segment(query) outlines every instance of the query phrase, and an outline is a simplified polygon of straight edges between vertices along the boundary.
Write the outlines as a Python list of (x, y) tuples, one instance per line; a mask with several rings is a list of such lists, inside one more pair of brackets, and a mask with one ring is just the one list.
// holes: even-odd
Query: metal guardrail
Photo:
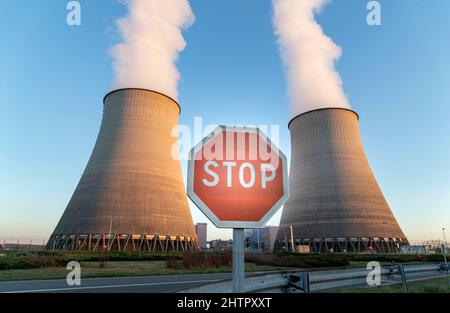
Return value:
[[(369, 270), (365, 268), (355, 268), (353, 269), (347, 269), (316, 271), (307, 272), (305, 271), (283, 271), (246, 277), (245, 284), (245, 292), (251, 293), (262, 292), (301, 292), (306, 293), (356, 286), (362, 286), (367, 285), (366, 281)], [(407, 288), (408, 275), (445, 272), (447, 272), (446, 264), (432, 263), (426, 264), (398, 264), (385, 266), (381, 268), (381, 276), (387, 284), (401, 284), (403, 292), (407, 292)], [(189, 293), (227, 293), (232, 292), (232, 282), (229, 280), (219, 282), (189, 289), (182, 291)]]

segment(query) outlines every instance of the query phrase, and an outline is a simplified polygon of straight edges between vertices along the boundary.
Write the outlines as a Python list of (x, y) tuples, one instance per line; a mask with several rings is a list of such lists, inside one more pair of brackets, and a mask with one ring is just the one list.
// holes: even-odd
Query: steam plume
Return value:
[(349, 107), (347, 98), (343, 91), (341, 79), (333, 64), (341, 57), (341, 49), (330, 38), (325, 35), (321, 27), (315, 19), (314, 14), (319, 12), (329, 0), (273, 0), (274, 18), (274, 29), (279, 41), (280, 49), (287, 76), (291, 103), (291, 109), (293, 117), (305, 112), (315, 109), (327, 107)]
[(178, 54), (187, 46), (182, 35), (182, 30), (192, 25), (195, 19), (189, 4), (188, 0), (122, 0), (128, 7), (129, 11), (126, 17), (117, 21), (118, 28), (123, 42), (113, 47), (112, 52), (114, 63), (115, 79), (113, 85), (114, 89), (125, 88), (142, 88), (154, 90), (165, 94), (175, 99), (178, 99), (177, 84), (180, 76), (175, 64), (178, 58)]

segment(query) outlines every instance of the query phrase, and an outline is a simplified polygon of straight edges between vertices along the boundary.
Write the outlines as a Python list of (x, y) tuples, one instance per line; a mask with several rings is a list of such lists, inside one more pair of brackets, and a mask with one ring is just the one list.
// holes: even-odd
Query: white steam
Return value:
[(318, 12), (329, 0), (273, 0), (275, 33), (278, 37), (282, 57), (286, 70), (292, 113), (293, 117), (311, 110), (328, 107), (340, 107), (349, 108), (348, 100), (343, 90), (341, 79), (333, 64), (341, 57), (341, 49), (328, 37), (324, 33), (321, 27), (315, 19), (314, 14)]
[(177, 85), (180, 76), (175, 64), (178, 58), (178, 54), (185, 49), (186, 43), (182, 35), (182, 30), (192, 25), (195, 19), (189, 4), (188, 0), (122, 0), (128, 7), (129, 11), (126, 17), (117, 21), (118, 28), (123, 42), (113, 47), (112, 52), (114, 63), (115, 79), (113, 85), (114, 89), (127, 88), (142, 88), (157, 91), (176, 99), (178, 98)]

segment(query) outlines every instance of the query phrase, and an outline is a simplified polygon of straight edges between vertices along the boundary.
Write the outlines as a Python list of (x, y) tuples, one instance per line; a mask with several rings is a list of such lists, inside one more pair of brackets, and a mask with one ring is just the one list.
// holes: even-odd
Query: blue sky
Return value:
[[(101, 120), (103, 96), (110, 90), (113, 77), (109, 48), (119, 40), (113, 21), (127, 13), (118, 0), (82, 1), (82, 26), (76, 27), (66, 26), (66, 0), (0, 0), (0, 28), (2, 32), (0, 53), (0, 239), (47, 239), (60, 217), (76, 186), (93, 148)], [(370, 164), (393, 211), (408, 238), (414, 240), (441, 239), (441, 227), (450, 227), (450, 2), (446, 0), (382, 0), (382, 26), (368, 26), (366, 22), (366, 0), (333, 0), (317, 18), (325, 32), (343, 49), (343, 55), (337, 66), (352, 108), (360, 114), (361, 133)], [(202, 116), (204, 124), (280, 124), (281, 148), (289, 157), (290, 143), (287, 125), (290, 116), (286, 82), (271, 23), (271, 6), (269, 0), (190, 0), (197, 22), (184, 34), (188, 48), (181, 54), (178, 66), (182, 78), (179, 84), (179, 98), (183, 111), (179, 122), (191, 126), (195, 116)], [(209, 238), (230, 238), (230, 231), (210, 228)], [(205, 217), (191, 204), (194, 221), (206, 221)], [(280, 211), (270, 223), (278, 224)], [(183, 161), (184, 176), (187, 167)]]

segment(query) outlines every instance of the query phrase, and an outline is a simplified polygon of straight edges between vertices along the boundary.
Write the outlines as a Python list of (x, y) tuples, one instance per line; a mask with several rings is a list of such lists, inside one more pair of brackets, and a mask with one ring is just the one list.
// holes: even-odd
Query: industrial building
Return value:
[(185, 251), (198, 249), (198, 242), (186, 196), (179, 158), (173, 153), (178, 153), (178, 145), (177, 138), (172, 136), (172, 131), (178, 124), (178, 120), (181, 109), (178, 103), (166, 95), (154, 91), (130, 88), (113, 91), (105, 96), (102, 123), (94, 149), (84, 172), (68, 205), (47, 244), (47, 249), (54, 250), (63, 249), (97, 251), (101, 250), (136, 251)]
[(200, 250), (201, 249), (207, 249), (207, 223), (197, 223), (195, 226), (197, 236)]
[(209, 243), (209, 249), (212, 251), (217, 252), (230, 251), (232, 250), (233, 240), (229, 239), (229, 240), (216, 239), (218, 240), (211, 240)]
[(277, 250), (291, 250), (291, 241), (297, 246), (309, 245), (311, 252), (377, 252), (381, 253), (400, 252), (401, 246), (409, 244), (390, 209), (372, 172), (364, 151), (358, 128), (359, 115), (352, 110), (341, 108), (328, 108), (310, 111), (293, 118), (289, 124), (291, 136), (291, 161), (289, 183), (290, 196), (283, 209), (276, 245)]
[(430, 254), (434, 254), (435, 252), (435, 250), (433, 250), (431, 245), (428, 245), (425, 244), (421, 245), (405, 245), (401, 247), (401, 253), (404, 254), (416, 254), (421, 255)]
[(247, 238), (247, 251), (266, 252), (272, 252), (274, 247), (278, 231), (278, 226), (267, 226), (265, 227), (256, 229), (252, 229)]

